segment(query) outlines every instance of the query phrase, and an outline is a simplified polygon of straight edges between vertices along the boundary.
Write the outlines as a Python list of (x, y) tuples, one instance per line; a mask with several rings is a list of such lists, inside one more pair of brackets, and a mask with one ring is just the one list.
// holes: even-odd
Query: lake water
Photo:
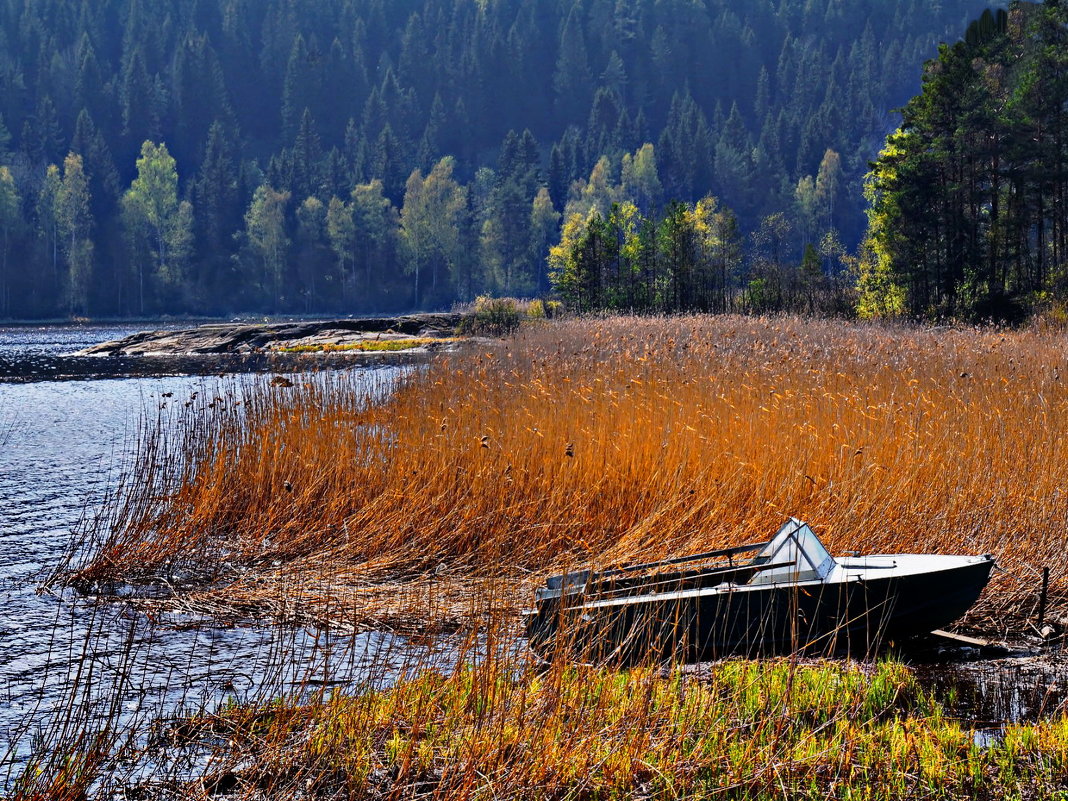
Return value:
[[(117, 327), (0, 327), (0, 361), (8, 375), (0, 380), (0, 788), (23, 763), (31, 747), (55, 727), (57, 709), (91, 721), (118, 713), (127, 723), (235, 699), (239, 700), (310, 686), (366, 680), (370, 663), (378, 670), (399, 667), (414, 649), (383, 634), (332, 638), (326, 633), (258, 625), (224, 628), (197, 621), (171, 619), (157, 626), (124, 606), (38, 593), (37, 588), (61, 560), (81, 519), (98, 505), (130, 459), (142, 413), (157, 410), (164, 393), (172, 393), (175, 402), (196, 392), (202, 396), (226, 393), (243, 377), (217, 375), (219, 368), (201, 361), (199, 371), (216, 375), (121, 378), (122, 364), (96, 358), (77, 371), (82, 380), (55, 380), (66, 353), (132, 332)], [(353, 380), (380, 384), (383, 370), (396, 372), (395, 366), (352, 369)]]

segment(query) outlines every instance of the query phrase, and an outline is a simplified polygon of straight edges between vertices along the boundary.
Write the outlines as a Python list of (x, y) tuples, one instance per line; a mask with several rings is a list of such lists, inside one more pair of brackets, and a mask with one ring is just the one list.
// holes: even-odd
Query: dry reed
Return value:
[[(1068, 341), (1060, 332), (893, 328), (791, 319), (681, 317), (566, 321), (531, 327), (500, 347), (457, 353), (406, 372), (319, 375), (288, 382), (256, 381), (217, 396), (174, 400), (146, 430), (136, 462), (75, 557), (71, 582), (100, 595), (150, 583), (166, 597), (138, 602), (231, 617), (261, 615), (288, 622), (328, 621), (333, 627), (419, 632), (461, 628), (459, 652), (445, 668), (416, 653), (410, 638), (395, 638), (401, 654), (374, 658), (366, 685), (326, 693), (321, 684), (164, 725), (146, 738), (72, 714), (13, 795), (19, 799), (115, 795), (186, 798), (232, 792), (247, 798), (348, 798), (853, 797), (857, 798), (1042, 796), (1064, 791), (1068, 777), (1065, 717), (1006, 728), (1003, 738), (983, 749), (900, 664), (861, 668), (849, 663), (728, 662), (691, 675), (678, 669), (595, 670), (559, 661), (544, 669), (514, 647), (514, 614), (546, 571), (667, 556), (767, 537), (788, 514), (808, 519), (834, 550), (994, 552), (1003, 566), (968, 622), (991, 631), (1032, 615), (1038, 568), (1051, 566), (1054, 614), (1064, 614), (1068, 395), (1061, 382)], [(144, 763), (164, 765), (158, 781), (122, 786), (121, 775)]]
[(345, 376), (321, 377), (290, 388), (254, 384), (240, 398), (198, 399), (175, 424), (147, 437), (135, 473), (119, 494), (75, 580), (85, 586), (164, 579), (196, 585), (181, 601), (197, 610), (275, 613), (282, 583), (301, 586), (300, 603), (287, 602), (291, 613), (365, 627), (462, 624), (475, 606), (466, 602), (479, 581), (506, 579), (515, 590), (509, 610), (529, 599), (530, 577), (582, 563), (607, 565), (766, 538), (789, 514), (809, 521), (833, 550), (995, 553), (1002, 568), (968, 622), (994, 630), (1033, 613), (1038, 569), (1049, 565), (1054, 614), (1064, 615), (1068, 463), (1068, 339), (1058, 331), (888, 327), (825, 321), (731, 317), (617, 318), (533, 325), (500, 347), (452, 354), (373, 391), (350, 391)]

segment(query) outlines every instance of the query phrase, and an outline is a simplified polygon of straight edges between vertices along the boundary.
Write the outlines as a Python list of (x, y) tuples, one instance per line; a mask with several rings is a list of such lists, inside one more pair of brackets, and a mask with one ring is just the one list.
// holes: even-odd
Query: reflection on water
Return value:
[[(70, 714), (102, 720), (118, 709), (127, 721), (170, 715), (180, 710), (314, 686), (374, 679), (368, 668), (394, 674), (424, 650), (384, 634), (343, 637), (263, 625), (226, 628), (180, 617), (151, 621), (123, 606), (36, 593), (43, 576), (58, 564), (80, 519), (112, 488), (133, 447), (142, 412), (157, 410), (165, 393), (173, 393), (174, 402), (198, 392), (202, 396), (225, 395), (241, 378), (177, 377), (62, 381), (0, 382), (0, 632), (0, 764), (9, 763), (0, 787), (18, 767), (53, 711), (68, 708), (71, 696), (80, 701)], [(58, 359), (63, 353), (130, 333), (118, 328), (0, 328), (0, 358), (10, 366)], [(396, 368), (384, 367), (352, 371), (351, 380), (378, 387)]]
[(1039, 656), (1024, 656), (967, 662), (917, 666), (919, 679), (946, 705), (948, 712), (974, 730), (977, 744), (986, 745), (998, 740), (1006, 725), (1030, 722), (1064, 713), (1068, 707), (1068, 655), (1059, 649)]

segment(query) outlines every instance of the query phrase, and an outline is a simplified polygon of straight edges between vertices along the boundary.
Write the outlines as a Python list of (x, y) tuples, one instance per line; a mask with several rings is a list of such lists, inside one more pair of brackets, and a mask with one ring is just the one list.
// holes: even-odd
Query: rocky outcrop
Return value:
[(460, 313), (442, 313), (325, 321), (270, 323), (261, 324), (242, 322), (203, 325), (190, 329), (139, 332), (123, 339), (91, 346), (76, 354), (82, 356), (126, 356), (251, 354), (302, 346), (331, 345), (345, 345), (369, 339), (444, 338), (453, 336), (463, 317)]

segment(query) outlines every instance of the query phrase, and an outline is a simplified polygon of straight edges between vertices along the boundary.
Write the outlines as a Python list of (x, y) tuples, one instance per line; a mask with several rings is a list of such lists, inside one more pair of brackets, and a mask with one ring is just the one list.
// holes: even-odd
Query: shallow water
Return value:
[[(175, 403), (197, 391), (202, 396), (224, 394), (242, 380), (240, 376), (115, 378), (116, 366), (97, 360), (102, 370), (82, 377), (98, 380), (0, 380), (0, 691), (0, 787), (12, 777), (44, 732), (53, 729), (57, 709), (91, 717), (118, 713), (127, 722), (159, 715), (308, 686), (368, 680), (370, 663), (378, 670), (398, 671), (419, 650), (385, 634), (344, 637), (264, 625), (226, 628), (179, 617), (153, 622), (123, 606), (36, 592), (45, 576), (59, 564), (83, 515), (98, 506), (130, 457), (142, 413), (155, 413), (167, 392)], [(32, 373), (41, 363), (62, 362), (61, 354), (130, 333), (120, 328), (42, 328), (0, 328), (0, 356), (11, 369)], [(377, 387), (399, 368), (381, 367), (351, 370), (351, 380)]]
[(921, 662), (915, 666), (919, 679), (945, 703), (948, 712), (974, 730), (977, 743), (982, 745), (997, 741), (1007, 725), (1030, 722), (1068, 712), (1068, 656), (1059, 646), (1034, 653), (986, 660), (956, 661), (932, 664)]

